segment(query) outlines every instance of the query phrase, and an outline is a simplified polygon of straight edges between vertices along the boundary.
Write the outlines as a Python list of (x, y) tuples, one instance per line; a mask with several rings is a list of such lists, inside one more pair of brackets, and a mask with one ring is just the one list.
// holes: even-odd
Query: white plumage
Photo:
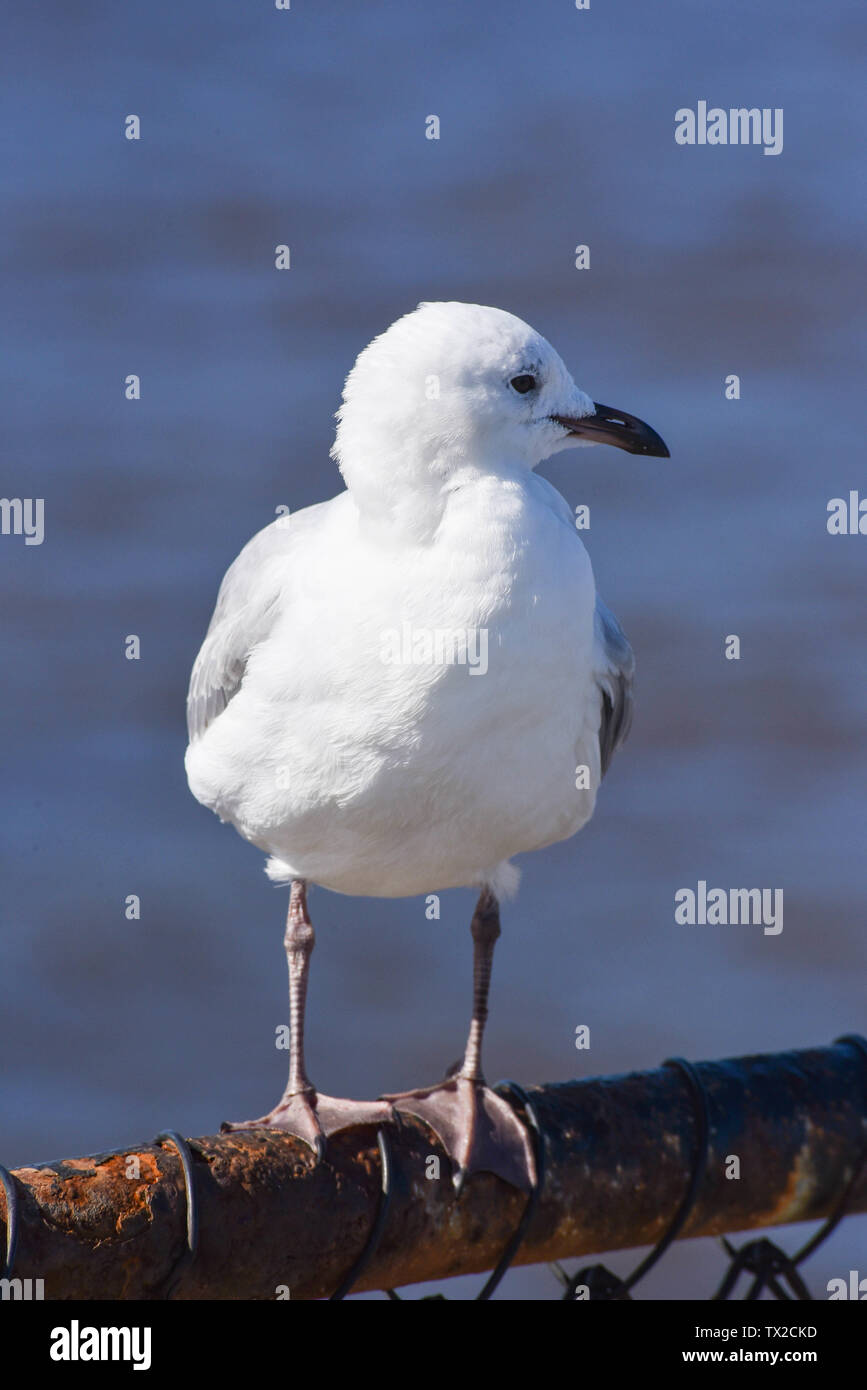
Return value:
[[(267, 854), (269, 876), (292, 883), (285, 941), (290, 974), (291, 1042), (289, 1081), (279, 1105), (255, 1124), (287, 1129), (321, 1152), (326, 1135), (354, 1125), (390, 1124), (399, 1110), (421, 1118), (439, 1135), (454, 1161), (457, 1184), (484, 1168), (527, 1190), (536, 1179), (528, 1135), (507, 1103), (483, 1084), (481, 1049), (500, 898), (518, 886), (511, 857), (572, 836), (592, 814), (600, 781), (631, 720), (632, 653), (615, 620), (597, 599), (590, 562), (564, 498), (532, 471), (546, 456), (577, 443), (606, 441), (635, 453), (668, 454), (660, 438), (636, 417), (598, 405), (577, 388), (552, 346), (521, 320), (495, 308), (449, 303), (421, 305), (365, 348), (347, 379), (333, 452), (348, 488), (330, 501), (277, 520), (251, 540), (228, 571), (189, 685), (187, 772), (193, 794)], [(482, 889), (472, 924), (474, 951), (473, 1015), (463, 1063), (457, 1073), (430, 1087), (366, 1103), (320, 1096), (304, 1070), (303, 1021), (313, 931), (305, 900), (308, 881), (351, 895), (405, 896), (474, 884)]]
[[(402, 896), (488, 882), (500, 895), (515, 883), (508, 859), (574, 834), (592, 814), (603, 763), (627, 729), (632, 656), (615, 622), (597, 603), (590, 562), (565, 499), (531, 470), (547, 455), (579, 442), (551, 418), (592, 416), (594, 404), (573, 382), (551, 345), (518, 319), (500, 310), (460, 304), (430, 304), (401, 319), (362, 353), (347, 382), (335, 449), (348, 489), (330, 501), (277, 520), (252, 539), (226, 574), (211, 625), (190, 680), (187, 770), (193, 794), (270, 856), (268, 870), (274, 879), (304, 878), (348, 895)], [(387, 660), (386, 636), (408, 628), (424, 649), (424, 633), (486, 633), (487, 671), (472, 674), (470, 665)], [(510, 388), (510, 378), (533, 375), (540, 384), (525, 396)], [(589, 768), (589, 789), (575, 787), (581, 765)]]

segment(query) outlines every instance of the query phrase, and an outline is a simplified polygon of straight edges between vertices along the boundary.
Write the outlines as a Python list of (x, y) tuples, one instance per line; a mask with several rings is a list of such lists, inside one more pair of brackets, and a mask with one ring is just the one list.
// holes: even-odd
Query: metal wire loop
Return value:
[(176, 1148), (181, 1164), (184, 1178), (186, 1205), (186, 1243), (185, 1248), (163, 1285), (162, 1298), (169, 1299), (183, 1276), (192, 1264), (198, 1251), (199, 1231), (198, 1203), (193, 1166), (192, 1153), (188, 1143), (177, 1131), (168, 1130), (158, 1133), (153, 1142), (161, 1147), (164, 1142), (171, 1142)]
[(696, 1143), (689, 1182), (684, 1196), (668, 1227), (652, 1249), (629, 1276), (623, 1280), (601, 1264), (583, 1267), (570, 1277), (557, 1263), (550, 1268), (565, 1286), (563, 1301), (574, 1301), (577, 1288), (583, 1285), (587, 1287), (590, 1301), (613, 1301), (629, 1299), (631, 1290), (659, 1260), (683, 1229), (690, 1215), (706, 1174), (710, 1126), (707, 1093), (696, 1068), (684, 1058), (669, 1058), (662, 1065), (678, 1070), (687, 1083), (690, 1093), (695, 1121)]
[(0, 1165), (0, 1179), (6, 1195), (6, 1250), (1, 1278), (11, 1279), (17, 1253), (19, 1228), (19, 1200), (14, 1178), (7, 1168)]
[(377, 1133), (377, 1142), (381, 1164), (381, 1189), (375, 1219), (364, 1249), (339, 1286), (330, 1296), (329, 1301), (339, 1301), (345, 1298), (372, 1260), (380, 1243), (386, 1223), (392, 1196), (392, 1159), (387, 1137), (384, 1128), (380, 1128)]
[(509, 1102), (516, 1097), (523, 1107), (528, 1127), (533, 1141), (536, 1170), (536, 1181), (530, 1192), (519, 1222), (500, 1259), (477, 1297), (477, 1301), (488, 1301), (512, 1263), (522, 1243), (541, 1196), (545, 1180), (546, 1148), (545, 1136), (530, 1097), (518, 1083), (510, 1080), (503, 1080), (495, 1085), (494, 1090)]

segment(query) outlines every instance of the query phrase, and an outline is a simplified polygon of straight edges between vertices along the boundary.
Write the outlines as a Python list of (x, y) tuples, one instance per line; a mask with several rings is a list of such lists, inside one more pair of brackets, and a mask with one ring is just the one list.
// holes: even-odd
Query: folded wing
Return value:
[(614, 752), (626, 739), (632, 722), (634, 659), (632, 650), (617, 620), (601, 599), (597, 598), (595, 613), (595, 674), (601, 697), (601, 718), (599, 736), (602, 776), (606, 774)]
[(278, 520), (253, 537), (240, 553), (224, 576), (208, 631), (192, 671), (187, 700), (187, 723), (190, 742), (197, 740), (223, 711), (241, 686), (249, 657), (254, 648), (267, 637), (275, 620), (283, 585), (284, 567), (281, 563), (292, 543), (291, 523)]

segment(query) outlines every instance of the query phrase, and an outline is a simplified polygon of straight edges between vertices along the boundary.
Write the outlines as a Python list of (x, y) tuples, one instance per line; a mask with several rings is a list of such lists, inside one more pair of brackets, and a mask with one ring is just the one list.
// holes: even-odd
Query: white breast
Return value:
[[(292, 552), (279, 619), (265, 642), (251, 655), (240, 691), (187, 756), (194, 794), (282, 863), (286, 876), (302, 876), (340, 892), (381, 896), (411, 895), (471, 883), (505, 859), (573, 834), (591, 816), (599, 777), (599, 698), (592, 671), (594, 590), (591, 566), (562, 499), (542, 480), (530, 474), (520, 481), (487, 478), (452, 495), (433, 543), (383, 549), (363, 537), (353, 509), (338, 506), (312, 543)], [(460, 633), (468, 634), (467, 661), (442, 665), (436, 655), (461, 653)], [(589, 766), (591, 791), (576, 789), (576, 766)]]

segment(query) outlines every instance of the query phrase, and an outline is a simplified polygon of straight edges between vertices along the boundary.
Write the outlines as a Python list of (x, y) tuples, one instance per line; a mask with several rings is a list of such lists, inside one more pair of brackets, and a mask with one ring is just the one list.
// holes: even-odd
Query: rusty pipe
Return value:
[[(180, 1299), (309, 1299), (329, 1296), (363, 1249), (376, 1215), (380, 1184), (379, 1154), (372, 1129), (335, 1135), (319, 1166), (304, 1143), (274, 1131), (242, 1131), (191, 1140), (200, 1227), (199, 1252), (171, 1296)], [(695, 1064), (709, 1103), (710, 1131), (706, 1173), (682, 1236), (701, 1236), (827, 1217), (854, 1174), (847, 1210), (867, 1211), (867, 1162), (855, 1173), (867, 1143), (867, 1053), (842, 1041), (829, 1047)], [(651, 1244), (664, 1232), (684, 1196), (695, 1156), (696, 1121), (691, 1097), (677, 1071), (662, 1069), (527, 1088), (547, 1139), (546, 1183), (516, 1263), (531, 1263)], [(13, 1173), (21, 1207), (16, 1277), (43, 1280), (46, 1300), (160, 1298), (185, 1250), (186, 1204), (180, 1161), (173, 1148), (146, 1144), (135, 1149), (20, 1168)], [(391, 1206), (381, 1242), (356, 1289), (380, 1289), (492, 1269), (520, 1218), (526, 1198), (491, 1175), (476, 1174), (456, 1201), (446, 1156), (424, 1124), (410, 1120), (390, 1137), (395, 1171)]]

